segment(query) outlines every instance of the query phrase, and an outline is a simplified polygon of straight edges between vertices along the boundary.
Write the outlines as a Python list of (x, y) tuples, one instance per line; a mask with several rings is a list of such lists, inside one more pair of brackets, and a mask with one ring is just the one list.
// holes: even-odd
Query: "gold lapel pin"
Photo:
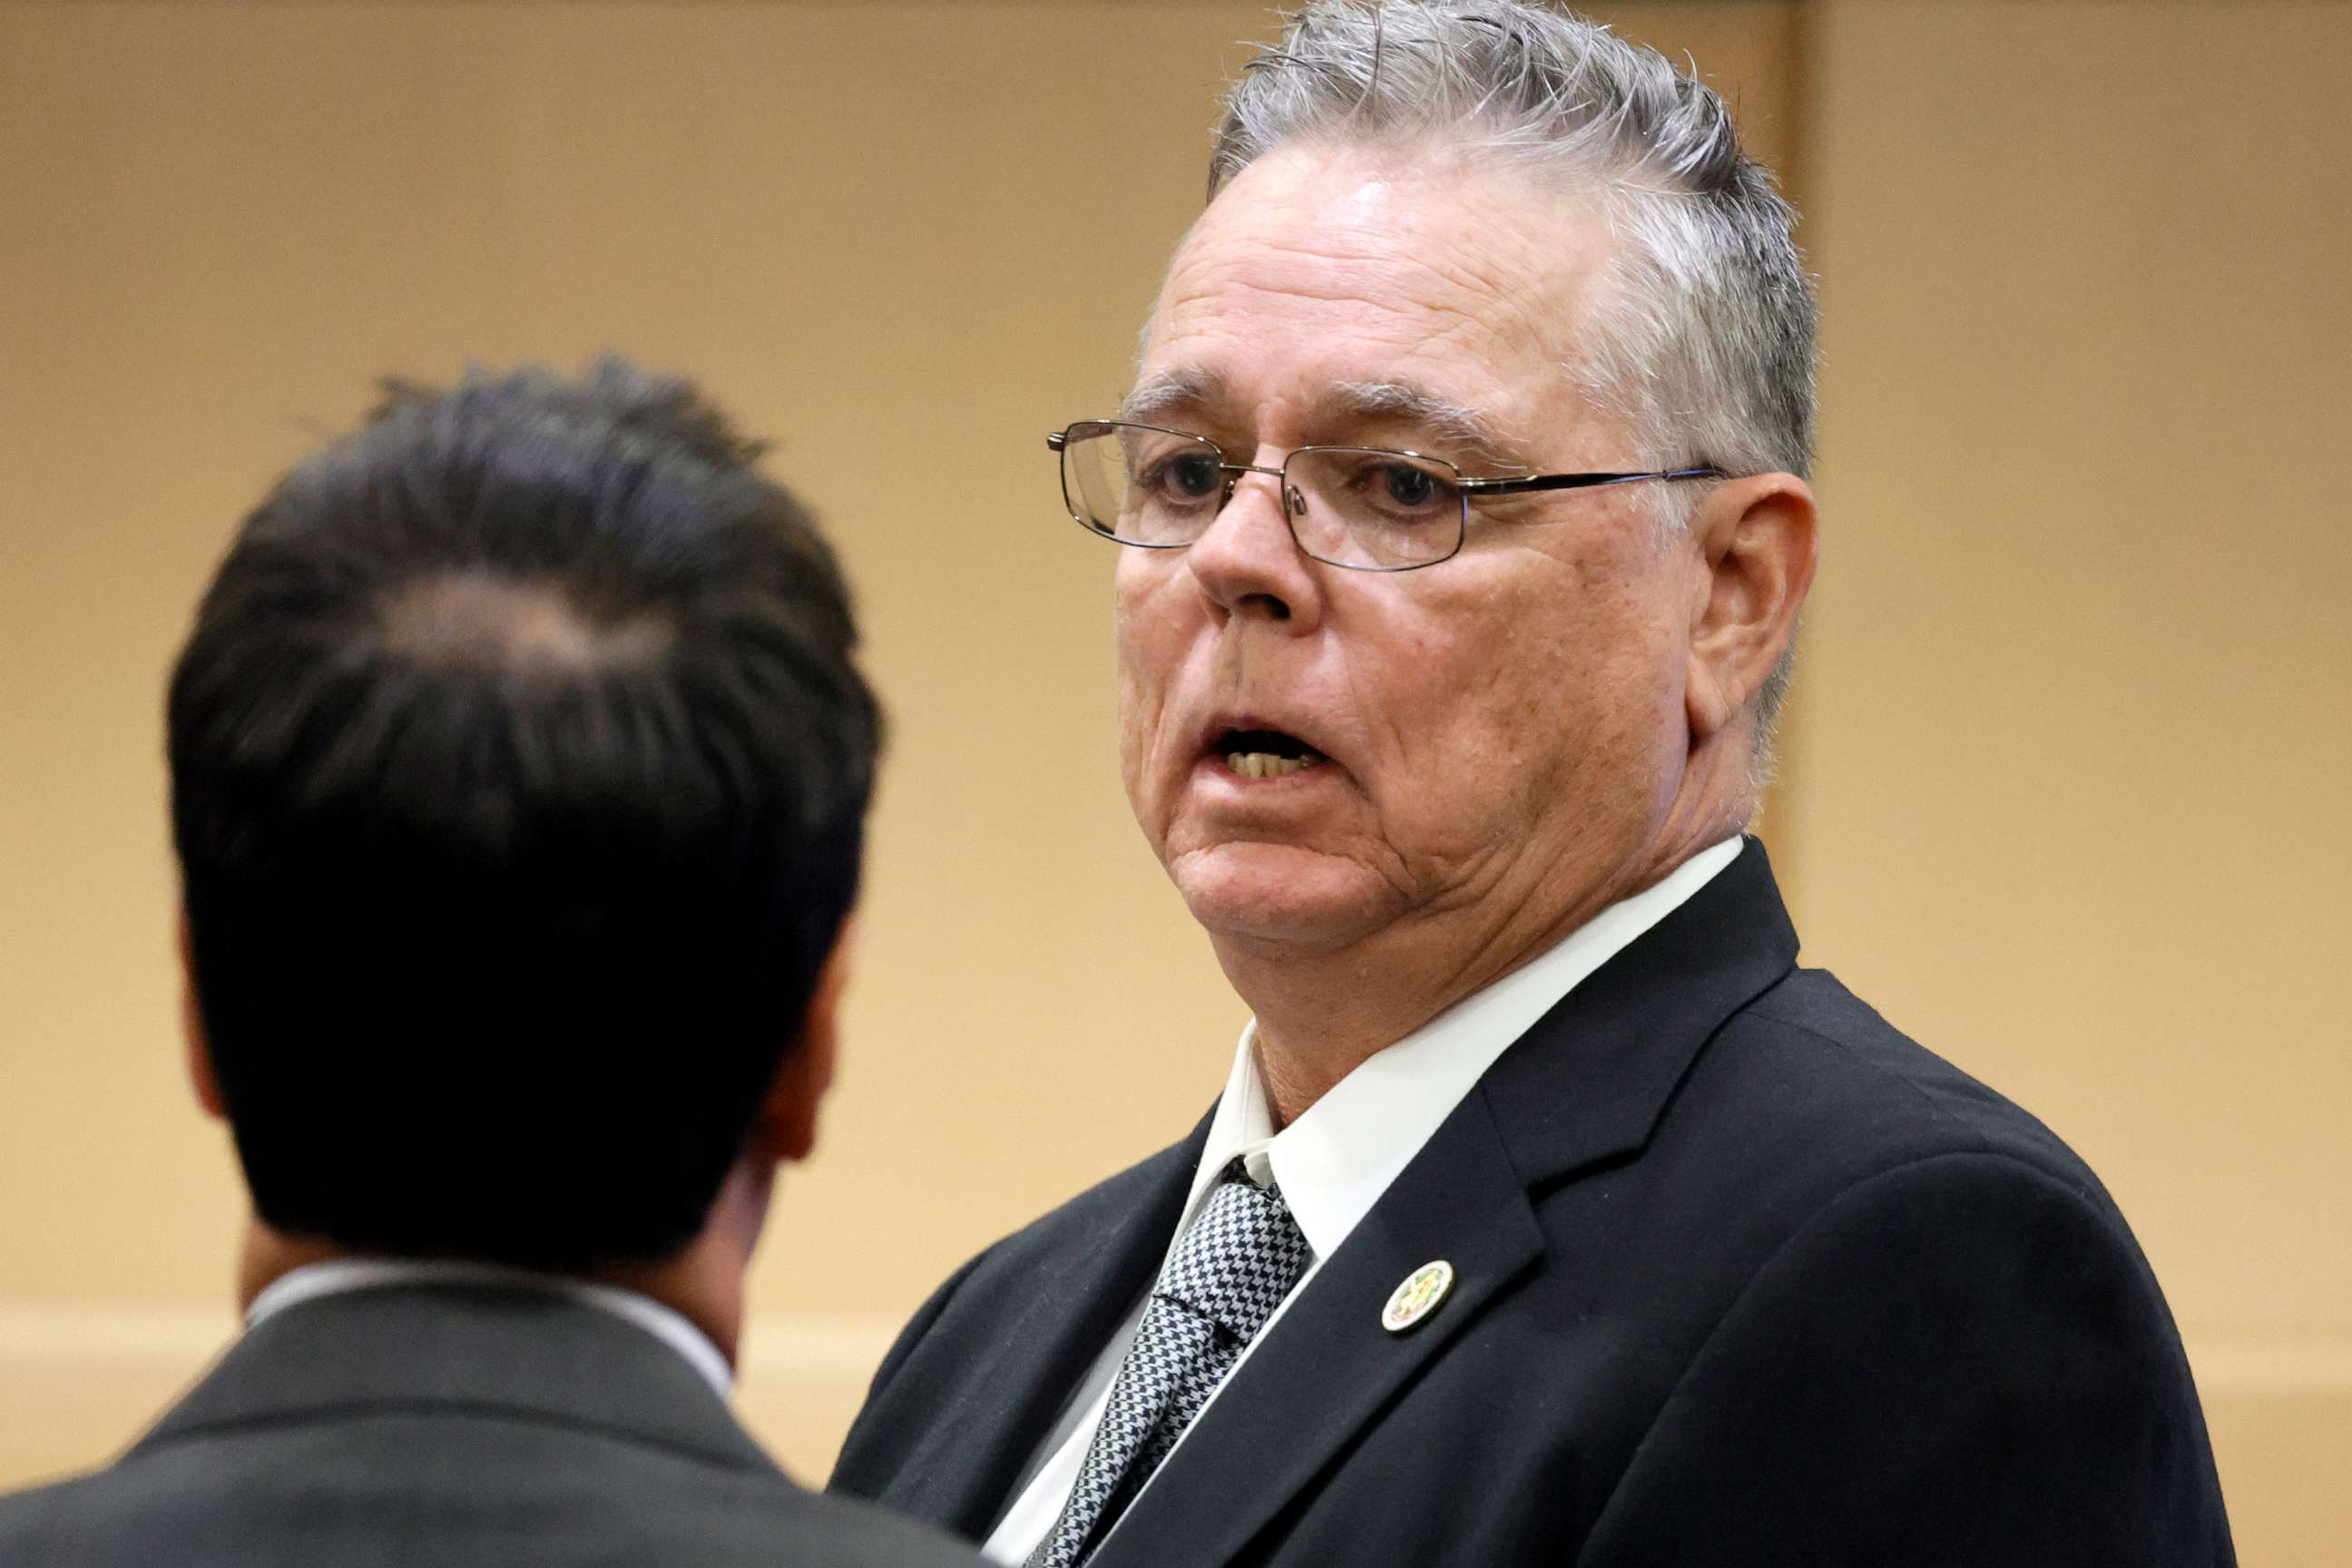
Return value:
[(1405, 1277), (1388, 1300), (1381, 1317), (1381, 1326), (1394, 1334), (1411, 1329), (1427, 1316), (1447, 1296), (1454, 1278), (1454, 1269), (1449, 1261), (1436, 1260), (1423, 1265)]

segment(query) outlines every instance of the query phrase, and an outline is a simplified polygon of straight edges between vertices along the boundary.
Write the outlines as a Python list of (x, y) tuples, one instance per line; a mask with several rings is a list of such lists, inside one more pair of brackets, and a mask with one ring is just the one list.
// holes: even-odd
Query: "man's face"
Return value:
[[(1140, 824), (1197, 919), (1218, 939), (1335, 951), (1407, 922), (1452, 919), (1493, 936), (1622, 895), (1673, 800), (1687, 748), (1682, 689), (1696, 573), (1690, 551), (1662, 546), (1635, 488), (1559, 492), (1475, 505), (1462, 552), (1427, 568), (1387, 574), (1326, 566), (1297, 550), (1268, 477), (1246, 476), (1207, 533), (1185, 551), (1122, 550), (1116, 584), (1123, 779)], [(1385, 446), (1445, 456), (1468, 475), (1639, 468), (1633, 439), (1579, 395), (1570, 371), (1607, 288), (1608, 227), (1594, 209), (1519, 173), (1363, 150), (1290, 149), (1253, 164), (1217, 198), (1179, 250), (1159, 301), (1129, 416), (1210, 437), (1233, 461), (1269, 465), (1305, 444)], [(1231, 755), (1265, 747), (1318, 755), (1314, 765), (1265, 778)], [(1445, 411), (1475, 415), (1480, 438)]]

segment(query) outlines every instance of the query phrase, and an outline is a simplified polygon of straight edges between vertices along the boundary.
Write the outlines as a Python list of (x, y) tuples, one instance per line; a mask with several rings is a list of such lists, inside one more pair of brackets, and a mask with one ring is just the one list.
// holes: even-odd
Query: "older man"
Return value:
[(1905, 1038), (1797, 952), (1761, 848), (1743, 837), (1816, 547), (1809, 462), (1812, 303), (1781, 203), (1707, 89), (1595, 26), (1528, 6), (1311, 5), (1237, 86), (1213, 169), (1211, 203), (1171, 263), (1127, 407), (1055, 438), (1076, 521), (1115, 541), (1124, 778), (1140, 824), (1254, 1016), (1222, 1100), (1193, 1135), (982, 1253), (924, 1308), (880, 1372), (835, 1480), (972, 1535), (1002, 1563), (2215, 1563), (2231, 1552), (2195, 1391), (2159, 1292), (2117, 1209), (2076, 1157), (2032, 1119)]

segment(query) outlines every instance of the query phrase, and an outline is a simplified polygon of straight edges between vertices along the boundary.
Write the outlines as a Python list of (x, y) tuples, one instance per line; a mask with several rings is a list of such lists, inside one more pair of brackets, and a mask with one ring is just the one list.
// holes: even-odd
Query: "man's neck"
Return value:
[[(748, 1160), (732, 1172), (702, 1232), (677, 1252), (653, 1261), (600, 1266), (565, 1276), (635, 1292), (677, 1312), (705, 1335), (732, 1366), (737, 1363), (744, 1313), (744, 1277), (763, 1221), (773, 1183), (772, 1164), (763, 1177)], [(250, 1218), (236, 1272), (239, 1310), (247, 1310), (269, 1285), (299, 1268), (362, 1255), (327, 1237), (282, 1232), (257, 1216)], [(451, 1258), (418, 1261), (486, 1261)]]
[(732, 1366), (740, 1364), (740, 1344), (745, 1311), (745, 1275), (763, 1224), (774, 1184), (774, 1163), (739, 1162), (703, 1230), (679, 1253), (654, 1262), (609, 1266), (588, 1276), (598, 1282), (636, 1291), (677, 1310), (707, 1335)]
[(1286, 1126), (1366, 1060), (1543, 952), (1607, 904), (1600, 900), (1573, 911), (1558, 926), (1507, 942), (1449, 942), (1441, 920), (1394, 929), (1331, 953), (1285, 952), (1259, 943), (1237, 952), (1223, 941), (1214, 943), (1228, 979), (1253, 1012), (1257, 1061), (1276, 1128)]
[(1712, 819), (1675, 836), (1666, 847), (1637, 857), (1573, 895), (1539, 909), (1532, 900), (1500, 900), (1500, 915), (1481, 919), (1496, 900), (1391, 924), (1343, 949), (1302, 950), (1265, 942), (1231, 942), (1211, 934), (1227, 979), (1253, 1011), (1258, 1063), (1276, 1128), (1286, 1126), (1367, 1059), (1552, 948), (1611, 906), (1659, 882), (1691, 856), (1738, 831), (1736, 823)]

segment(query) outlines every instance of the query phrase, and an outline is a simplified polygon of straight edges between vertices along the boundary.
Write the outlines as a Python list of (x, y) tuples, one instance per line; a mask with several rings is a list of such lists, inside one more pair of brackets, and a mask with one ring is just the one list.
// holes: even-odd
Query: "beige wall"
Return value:
[[(102, 1458), (220, 1342), (238, 1197), (224, 1138), (194, 1117), (178, 1080), (156, 714), (162, 671), (226, 531), (272, 473), (359, 411), (369, 375), (621, 348), (694, 372), (780, 447), (772, 466), (830, 518), (863, 596), (877, 676), (897, 716), (842, 1083), (817, 1166), (794, 1181), (757, 1276), (745, 1407), (803, 1475), (820, 1475), (888, 1331), (936, 1279), (990, 1237), (1183, 1130), (1213, 1093), (1242, 1014), (1136, 837), (1112, 774), (1105, 551), (1058, 518), (1043, 432), (1114, 398), (1161, 258), (1196, 206), (1215, 87), (1265, 26), (1265, 5), (1099, 4), (0, 7), (0, 1485)], [(1772, 834), (1810, 947), (1914, 1032), (2032, 1106), (2097, 1163), (2149, 1245), (2197, 1355), (2249, 1562), (2315, 1563), (2330, 1517), (2316, 1468), (2352, 1437), (2344, 1025), (2320, 987), (2345, 939), (2346, 828), (2314, 786), (2344, 759), (2344, 537), (2317, 489), (2346, 455), (2333, 368), (2345, 363), (2344, 122), (2325, 113), (2352, 38), (2340, 10), (1720, 4), (1613, 7), (1627, 30), (1697, 56), (1798, 189), (1830, 311), (1822, 477), (1829, 548)]]
[(1804, 149), (1824, 307), (1826, 553), (1810, 623), (1801, 786), (1782, 807), (1805, 856), (1798, 913), (1811, 960), (1837, 969), (1895, 1022), (2033, 1110), (2089, 1157), (2130, 1217), (2167, 1289), (2198, 1370), (2247, 1563), (2340, 1563), (2352, 1525), (2340, 1479), (2352, 1439), (2352, 1035), (2342, 990), (2352, 934), (2352, 821), (2341, 805), (2352, 754), (2352, 623), (2342, 600), (2352, 561), (2339, 486), (2352, 461), (2344, 378), (2352, 350), (2352, 118), (2342, 111), (2352, 11), (2337, 5), (1841, 4), (1815, 15)]

